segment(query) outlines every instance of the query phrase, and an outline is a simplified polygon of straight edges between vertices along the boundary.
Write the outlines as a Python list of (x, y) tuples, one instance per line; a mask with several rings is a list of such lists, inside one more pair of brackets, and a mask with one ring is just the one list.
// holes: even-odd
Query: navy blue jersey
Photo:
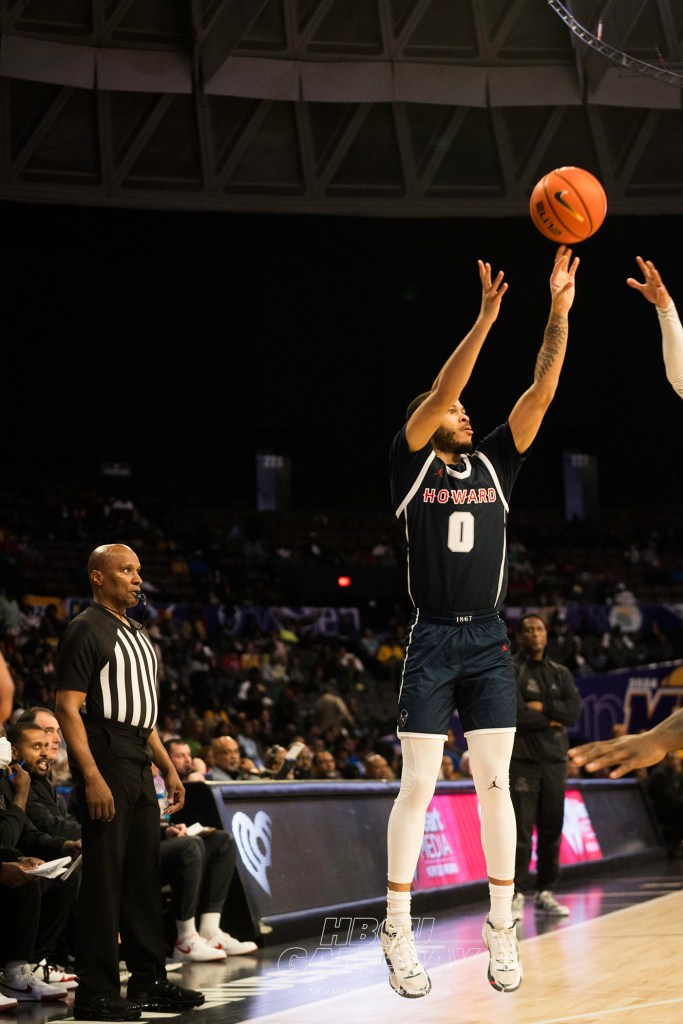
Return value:
[(464, 455), (456, 468), (443, 462), (429, 444), (414, 453), (408, 449), (405, 424), (393, 440), (390, 455), (391, 498), (396, 517), (404, 522), (407, 548), (408, 592), (414, 607), (444, 614), (487, 609), (499, 609), (507, 590), (506, 524), (511, 490), (524, 457), (517, 452), (509, 426), (506, 422), (484, 438), (471, 456)]
[(56, 662), (56, 689), (80, 691), (87, 694), (82, 712), (92, 720), (111, 721), (127, 726), (153, 728), (157, 715), (157, 696), (156, 687), (157, 657), (146, 629), (134, 622), (129, 629), (114, 615), (94, 602), (70, 622), (59, 640)]

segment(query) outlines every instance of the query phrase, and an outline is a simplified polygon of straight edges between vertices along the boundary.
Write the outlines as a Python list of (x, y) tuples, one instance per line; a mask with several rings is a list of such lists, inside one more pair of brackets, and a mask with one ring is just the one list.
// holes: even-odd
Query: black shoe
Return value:
[(78, 990), (74, 998), (73, 1015), (75, 1020), (108, 1021), (138, 1021), (141, 1016), (141, 1007), (119, 995), (102, 993), (92, 996), (86, 996)]
[(130, 1001), (143, 1011), (166, 1012), (175, 1012), (202, 1005), (205, 1000), (204, 994), (198, 991), (181, 987), (172, 983), (165, 979), (160, 978), (145, 988), (137, 989), (129, 984), (127, 994)]

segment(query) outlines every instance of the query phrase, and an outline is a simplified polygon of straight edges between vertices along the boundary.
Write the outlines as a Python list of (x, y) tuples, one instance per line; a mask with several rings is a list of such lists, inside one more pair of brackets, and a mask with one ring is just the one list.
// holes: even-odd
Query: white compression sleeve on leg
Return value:
[(392, 808), (387, 828), (387, 873), (389, 882), (408, 883), (412, 882), (417, 864), (424, 834), (426, 810), (434, 793), (440, 767), (443, 759), (444, 737), (402, 737), (401, 742), (403, 762), (400, 789)]
[(516, 841), (516, 820), (509, 789), (509, 767), (514, 738), (514, 730), (486, 731), (466, 733), (466, 737), (470, 754), (470, 766), (481, 810), (481, 839), (489, 877), (503, 881), (514, 880)]

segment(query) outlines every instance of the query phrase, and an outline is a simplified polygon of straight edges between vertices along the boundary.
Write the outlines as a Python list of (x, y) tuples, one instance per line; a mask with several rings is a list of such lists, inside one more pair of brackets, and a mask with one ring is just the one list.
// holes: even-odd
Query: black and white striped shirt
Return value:
[(158, 706), (156, 684), (157, 658), (147, 630), (136, 622), (127, 627), (114, 615), (98, 604), (93, 603), (69, 623), (60, 639), (56, 659), (56, 689), (80, 691), (87, 694), (82, 713), (91, 720), (110, 721), (136, 728), (153, 728), (156, 722)]

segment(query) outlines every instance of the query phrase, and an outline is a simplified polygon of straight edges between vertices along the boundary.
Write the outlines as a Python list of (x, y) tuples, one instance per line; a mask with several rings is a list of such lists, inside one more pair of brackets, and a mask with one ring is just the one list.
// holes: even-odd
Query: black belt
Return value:
[(440, 611), (432, 609), (416, 608), (414, 613), (416, 621), (454, 626), (470, 624), (476, 622), (499, 619), (499, 613), (494, 609), (487, 609), (471, 611)]

